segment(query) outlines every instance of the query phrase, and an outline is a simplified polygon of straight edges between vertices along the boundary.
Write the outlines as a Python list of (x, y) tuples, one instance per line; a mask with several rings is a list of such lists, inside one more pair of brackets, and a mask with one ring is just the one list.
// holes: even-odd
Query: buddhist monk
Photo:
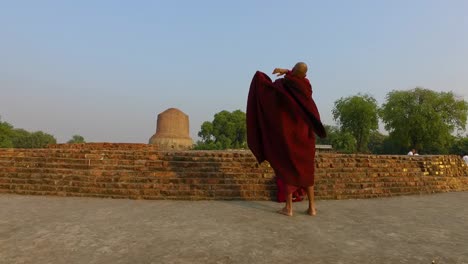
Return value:
[(258, 162), (268, 161), (275, 172), (276, 176), (281, 178), (282, 182), (286, 185), (286, 206), (278, 212), (288, 216), (293, 216), (292, 202), (293, 193), (302, 188), (306, 190), (309, 201), (309, 206), (306, 213), (311, 216), (316, 215), (316, 210), (314, 200), (315, 141), (315, 134), (321, 137), (325, 137), (326, 133), (316, 105), (312, 98), (312, 86), (306, 77), (308, 68), (305, 63), (299, 62), (291, 70), (279, 68), (273, 69), (273, 74), (284, 77), (273, 81), (264, 73), (257, 71), (252, 79), (247, 104), (247, 138), (248, 144)]

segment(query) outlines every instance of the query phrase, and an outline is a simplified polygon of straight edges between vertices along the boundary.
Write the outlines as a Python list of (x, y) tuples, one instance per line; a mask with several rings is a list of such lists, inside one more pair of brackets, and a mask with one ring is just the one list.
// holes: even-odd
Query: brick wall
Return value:
[(157, 146), (153, 145), (144, 144), (138, 143), (112, 143), (101, 142), (97, 143), (85, 143), (63, 144), (51, 144), (46, 147), (52, 149), (75, 149), (96, 150), (158, 150)]
[[(78, 196), (145, 199), (230, 199), (263, 200), (274, 199), (276, 190), (271, 168), (265, 163), (259, 166), (249, 151), (188, 151), (168, 152), (158, 151), (153, 147), (142, 144), (112, 144), (108, 145), (90, 144), (80, 144), (72, 146), (56, 145), (46, 149), (0, 149), (0, 193), (70, 196)], [(468, 190), (468, 168), (458, 156), (397, 156), (351, 155), (328, 153), (318, 153), (316, 160), (316, 194), (318, 199), (336, 199), (365, 198)]]

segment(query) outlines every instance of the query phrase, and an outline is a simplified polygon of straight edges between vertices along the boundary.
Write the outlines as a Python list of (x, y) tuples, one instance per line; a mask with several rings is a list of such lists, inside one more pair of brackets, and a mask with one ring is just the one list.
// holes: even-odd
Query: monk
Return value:
[(321, 137), (325, 137), (326, 133), (316, 105), (312, 98), (312, 88), (307, 76), (307, 65), (300, 61), (291, 70), (279, 68), (273, 69), (273, 74), (284, 77), (273, 81), (264, 73), (257, 71), (252, 80), (249, 92), (247, 106), (247, 142), (258, 162), (268, 161), (275, 172), (276, 176), (281, 178), (282, 182), (286, 185), (286, 206), (278, 212), (288, 216), (293, 216), (292, 202), (294, 193), (302, 188), (306, 190), (309, 202), (309, 206), (306, 213), (312, 216), (316, 215), (316, 210), (314, 200), (315, 143), (315, 134)]

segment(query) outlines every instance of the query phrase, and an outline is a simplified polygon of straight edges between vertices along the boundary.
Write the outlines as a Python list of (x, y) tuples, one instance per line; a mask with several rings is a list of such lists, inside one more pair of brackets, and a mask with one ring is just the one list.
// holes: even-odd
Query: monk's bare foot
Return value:
[(276, 211), (280, 214), (286, 215), (287, 216), (291, 216), (293, 215), (292, 210), (288, 210), (285, 206), (284, 208), (278, 211)]
[(306, 214), (310, 215), (311, 216), (316, 216), (317, 213), (315, 208), (308, 208), (308, 211), (307, 209)]

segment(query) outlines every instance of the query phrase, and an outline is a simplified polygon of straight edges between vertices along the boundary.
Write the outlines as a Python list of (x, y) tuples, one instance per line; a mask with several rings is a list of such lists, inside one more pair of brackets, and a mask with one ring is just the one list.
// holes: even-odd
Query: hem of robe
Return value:
[(284, 182), (284, 181), (281, 177), (277, 176), (276, 175), (277, 195), (277, 202), (285, 202), (286, 200), (287, 195), (292, 194), (292, 198), (293, 202), (298, 202), (303, 200), (305, 195), (306, 195), (306, 187), (302, 187), (298, 186), (290, 185)]

